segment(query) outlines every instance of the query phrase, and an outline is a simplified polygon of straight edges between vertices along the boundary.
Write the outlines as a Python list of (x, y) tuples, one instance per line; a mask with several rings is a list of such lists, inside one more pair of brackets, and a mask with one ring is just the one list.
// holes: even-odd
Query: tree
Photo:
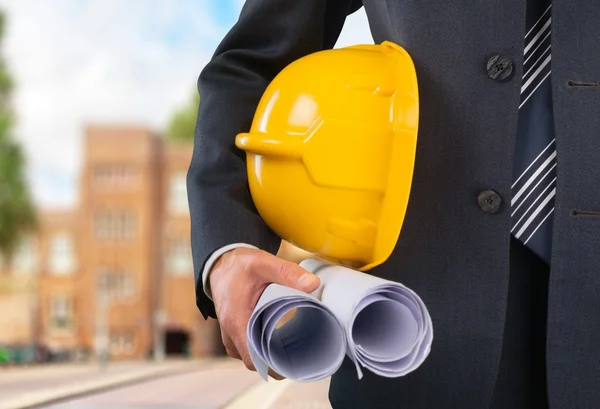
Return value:
[[(15, 251), (22, 240), (37, 226), (36, 213), (24, 175), (25, 165), (25, 158), (21, 147), (15, 140), (12, 133), (12, 129), (14, 125), (14, 115), (10, 106), (10, 99), (13, 88), (13, 82), (4, 61), (0, 56), (0, 254), (4, 255), (9, 268)], [(4, 13), (0, 10), (0, 46), (3, 37), (6, 22)]]
[(165, 131), (165, 136), (168, 141), (179, 142), (192, 142), (194, 139), (195, 128), (197, 119), (198, 108), (200, 101), (200, 97), (197, 91), (193, 93), (193, 94), (188, 103), (176, 111), (172, 117)]

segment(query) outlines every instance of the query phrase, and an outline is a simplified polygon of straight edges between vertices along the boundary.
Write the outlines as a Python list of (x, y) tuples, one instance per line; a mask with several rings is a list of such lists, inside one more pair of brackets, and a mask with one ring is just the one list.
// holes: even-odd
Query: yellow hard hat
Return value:
[(386, 41), (379, 45), (360, 45), (316, 52), (294, 61), (276, 76), (264, 93), (257, 108), (250, 132), (237, 135), (236, 146), (246, 152), (250, 192), (258, 212), (272, 230), (289, 243), (333, 262), (366, 271), (384, 262), (391, 255), (399, 236), (408, 202), (415, 159), (419, 110), (416, 72), (410, 55), (400, 46)]

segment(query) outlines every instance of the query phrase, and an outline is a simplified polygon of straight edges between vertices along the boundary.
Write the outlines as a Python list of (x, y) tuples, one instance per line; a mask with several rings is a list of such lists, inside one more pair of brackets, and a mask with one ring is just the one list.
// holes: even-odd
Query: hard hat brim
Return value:
[(382, 43), (382, 46), (398, 54), (398, 65), (400, 84), (398, 84), (393, 103), (395, 110), (393, 119), (394, 133), (394, 138), (391, 163), (387, 185), (386, 193), (383, 201), (373, 254), (371, 263), (356, 268), (361, 271), (367, 271), (385, 262), (393, 252), (399, 238), (409, 202), (416, 156), (419, 116), (419, 104), (418, 83), (414, 62), (406, 50), (396, 44), (387, 41)]

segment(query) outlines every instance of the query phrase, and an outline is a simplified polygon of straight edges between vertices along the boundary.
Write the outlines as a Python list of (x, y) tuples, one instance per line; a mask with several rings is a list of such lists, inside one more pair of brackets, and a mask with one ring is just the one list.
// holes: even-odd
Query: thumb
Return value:
[(275, 283), (309, 293), (314, 291), (320, 286), (320, 281), (317, 276), (299, 266), (298, 264), (284, 260), (269, 254), (268, 257), (265, 257), (260, 264), (266, 264), (262, 266), (257, 266), (257, 272), (259, 277), (267, 283)]

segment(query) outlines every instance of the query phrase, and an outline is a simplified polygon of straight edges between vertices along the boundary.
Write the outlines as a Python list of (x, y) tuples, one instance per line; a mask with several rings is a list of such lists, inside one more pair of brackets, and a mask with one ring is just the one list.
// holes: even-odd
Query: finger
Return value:
[(241, 359), (248, 370), (257, 371), (250, 357), (250, 352), (249, 354), (245, 333), (246, 332), (242, 331), (240, 333), (232, 336), (233, 343), (235, 344), (237, 352), (241, 355)]
[[(250, 354), (245, 351), (247, 351), (246, 346), (242, 346), (238, 349), (242, 351), (241, 356), (242, 354), (242, 358), (240, 358), (243, 362), (247, 369), (251, 370), (252, 371), (256, 371), (256, 369), (250, 357)], [(268, 373), (273, 379), (278, 380), (282, 380), (286, 378), (282, 376), (273, 370), (274, 369), (269, 368)]]
[(221, 331), (221, 336), (227, 355), (233, 358), (238, 359), (242, 359), (234, 343), (230, 337), (222, 330)]
[(277, 373), (271, 369), (269, 369), (269, 375), (274, 379), (279, 381), (284, 379), (286, 378), (282, 376)]
[(254, 274), (266, 283), (275, 283), (306, 292), (313, 292), (318, 288), (320, 281), (318, 277), (304, 269), (297, 264), (292, 262), (283, 260), (266, 252), (256, 253), (251, 266)]
[(251, 359), (249, 354), (247, 354), (241, 353), (241, 359), (247, 369), (251, 371), (256, 371), (256, 369)]

